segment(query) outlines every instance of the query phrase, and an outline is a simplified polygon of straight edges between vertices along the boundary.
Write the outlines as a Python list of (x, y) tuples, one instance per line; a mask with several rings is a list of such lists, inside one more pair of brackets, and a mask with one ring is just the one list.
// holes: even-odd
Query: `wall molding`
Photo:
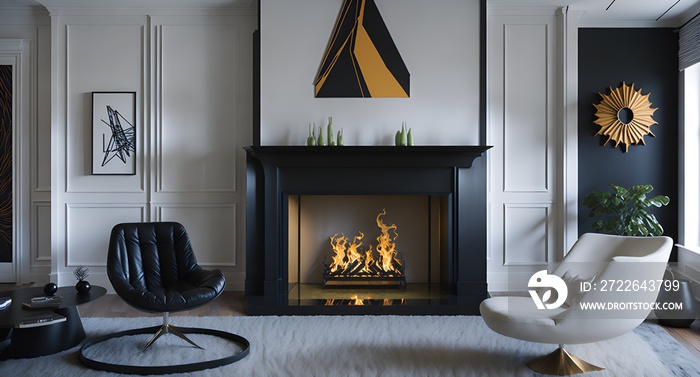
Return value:
[[(549, 229), (553, 226), (551, 225), (553, 203), (504, 203), (503, 208), (503, 238), (502, 242), (503, 246), (502, 255), (503, 266), (534, 266), (540, 268), (544, 266), (546, 267), (552, 253), (552, 235)], [(515, 210), (530, 210), (536, 215), (541, 215), (541, 226), (545, 230), (540, 235), (543, 237), (542, 254), (537, 256), (542, 259), (524, 260), (517, 261), (513, 260), (514, 255), (528, 246), (534, 246), (523, 242), (523, 239), (519, 238), (510, 242), (508, 238), (513, 235), (508, 229), (510, 223), (509, 216), (514, 216)], [(533, 228), (527, 234), (531, 235), (535, 233)], [(512, 244), (517, 242), (517, 248)], [(515, 223), (521, 223), (519, 220)]]
[(149, 14), (150, 15), (219, 15), (223, 14), (244, 15), (257, 15), (257, 0), (169, 0), (165, 2), (158, 0), (111, 0), (96, 2), (92, 0), (35, 0), (40, 4), (44, 5), (51, 15), (75, 15), (82, 16), (113, 15), (120, 16)]
[[(168, 90), (168, 85), (176, 81), (163, 76), (170, 72), (179, 71), (175, 61), (172, 68), (166, 65), (172, 60), (165, 60), (166, 56), (172, 56), (178, 52), (173, 49), (181, 34), (192, 34), (195, 30), (206, 31), (209, 43), (221, 43), (220, 38), (226, 35), (231, 40), (229, 53), (233, 51), (238, 52), (242, 26), (237, 22), (233, 21), (226, 24), (216, 23), (193, 22), (190, 18), (186, 24), (179, 22), (164, 22), (158, 18), (152, 27), (154, 46), (153, 89), (155, 96), (152, 138), (154, 140), (152, 161), (153, 169), (154, 192), (160, 194), (189, 194), (193, 195), (216, 194), (236, 196), (240, 195), (238, 177), (232, 168), (226, 173), (232, 175), (232, 182), (203, 182), (202, 185), (209, 183), (209, 186), (194, 187), (191, 179), (178, 186), (178, 182), (167, 174), (179, 175), (184, 169), (178, 169), (177, 152), (167, 148), (165, 144), (169, 141), (185, 147), (183, 137), (200, 143), (208, 143), (205, 147), (207, 151), (222, 153), (225, 149), (221, 143), (227, 142), (235, 146), (239, 144), (239, 130), (243, 123), (240, 108), (237, 104), (238, 92), (238, 81), (236, 73), (240, 62), (234, 55), (228, 63), (231, 74), (220, 78), (230, 80), (232, 84), (225, 89), (234, 91), (230, 97), (220, 92), (210, 92), (222, 97), (226, 97), (231, 106), (227, 109), (228, 119), (221, 119), (222, 114), (203, 113), (204, 121), (209, 120), (215, 124), (227, 124), (227, 126), (218, 128), (218, 137), (198, 139), (196, 131), (200, 126), (191, 124), (185, 121), (169, 116), (171, 121), (166, 124), (165, 113), (177, 113), (182, 110), (173, 109), (172, 102), (179, 91)], [(238, 155), (235, 150), (226, 150), (229, 154), (228, 163), (231, 167), (239, 166)], [(204, 163), (203, 169), (214, 170), (215, 166)], [(206, 70), (193, 73), (204, 75), (207, 79)], [(211, 173), (202, 177), (213, 179)], [(194, 132), (189, 138), (184, 132)], [(177, 48), (186, 47), (182, 42)], [(213, 90), (222, 89), (212, 85)], [(195, 157), (186, 161), (196, 161)], [(174, 160), (172, 166), (167, 163)]]
[(557, 245), (562, 250), (557, 257), (562, 259), (578, 238), (578, 204), (579, 200), (578, 185), (578, 80), (578, 36), (579, 20), (585, 12), (569, 10), (562, 8), (558, 15), (561, 23), (559, 32), (562, 36), (561, 41), (561, 52), (562, 66), (560, 82), (561, 87), (558, 106), (561, 110), (562, 127), (559, 132), (563, 133), (561, 139), (562, 158), (560, 168), (562, 172), (561, 181), (562, 186), (561, 195), (557, 200), (561, 203), (559, 209), (559, 231), (562, 235), (561, 244)]

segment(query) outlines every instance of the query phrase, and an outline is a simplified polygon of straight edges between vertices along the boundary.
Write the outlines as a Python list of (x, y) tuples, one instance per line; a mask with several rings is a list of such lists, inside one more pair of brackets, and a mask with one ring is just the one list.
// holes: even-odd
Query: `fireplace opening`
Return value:
[(290, 195), (288, 199), (288, 261), (289, 305), (321, 305), (388, 306), (405, 305), (414, 301), (446, 298), (447, 292), (441, 285), (441, 269), (445, 268), (440, 252), (447, 247), (445, 234), (448, 197), (419, 195)]

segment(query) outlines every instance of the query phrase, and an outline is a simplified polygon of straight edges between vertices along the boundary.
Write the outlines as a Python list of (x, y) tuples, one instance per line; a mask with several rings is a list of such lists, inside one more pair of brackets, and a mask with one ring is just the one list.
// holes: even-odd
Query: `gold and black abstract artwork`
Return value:
[(652, 108), (649, 100), (650, 92), (643, 96), (642, 89), (635, 91), (634, 84), (630, 86), (623, 82), (622, 86), (613, 90), (611, 86), (609, 95), (599, 93), (602, 98), (601, 102), (593, 105), (597, 110), (595, 114), (597, 119), (593, 122), (601, 127), (596, 135), (608, 136), (605, 145), (611, 140), (615, 142), (615, 148), (621, 143), (625, 146), (624, 153), (628, 152), (630, 144), (641, 144), (646, 145), (644, 138), (645, 135), (655, 136), (650, 128), (658, 123), (652, 117), (657, 108)]
[(315, 97), (374, 97), (409, 98), (410, 74), (394, 42), (374, 0), (345, 0), (343, 4), (314, 82)]

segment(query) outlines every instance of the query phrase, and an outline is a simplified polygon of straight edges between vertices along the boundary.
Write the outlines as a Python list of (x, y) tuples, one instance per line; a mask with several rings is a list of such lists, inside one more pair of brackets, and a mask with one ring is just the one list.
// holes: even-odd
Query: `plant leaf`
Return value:
[(589, 192), (584, 198), (583, 205), (589, 208), (588, 218), (599, 218), (593, 224), (593, 230), (598, 232), (625, 235), (638, 236), (663, 235), (663, 228), (654, 215), (645, 210), (650, 206), (658, 207), (667, 206), (671, 201), (666, 195), (658, 195), (652, 198), (647, 198), (647, 194), (653, 190), (652, 185), (645, 184), (637, 185), (627, 188), (610, 184), (612, 192), (598, 191)]

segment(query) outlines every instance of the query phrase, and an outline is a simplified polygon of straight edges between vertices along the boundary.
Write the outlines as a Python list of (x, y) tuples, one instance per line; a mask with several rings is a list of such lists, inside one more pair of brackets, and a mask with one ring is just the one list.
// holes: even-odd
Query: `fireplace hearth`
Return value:
[[(478, 304), (487, 296), (486, 273), (486, 181), (485, 158), (479, 158), (490, 146), (344, 147), (267, 146), (247, 146), (247, 208), (246, 295), (249, 315), (318, 314), (478, 314)], [(290, 272), (290, 265), (295, 265), (289, 251), (295, 247), (293, 239), (296, 231), (290, 220), (297, 216), (289, 203), (301, 203), (306, 196), (325, 197), (342, 196), (357, 197), (369, 195), (380, 198), (415, 196), (424, 201), (436, 216), (429, 220), (428, 238), (438, 249), (430, 259), (436, 273), (426, 282), (406, 282), (404, 260), (395, 256), (394, 244), (368, 246), (373, 254), (383, 250), (387, 256), (368, 256), (376, 264), (362, 267), (354, 258), (350, 267), (338, 254), (323, 267), (324, 282), (316, 292), (312, 284), (305, 284)], [(346, 237), (332, 236), (329, 245), (340, 245), (344, 253), (364, 233)], [(396, 226), (383, 224), (382, 217), (387, 213), (383, 211), (377, 217), (377, 226), (385, 228), (379, 238), (389, 236), (392, 242), (396, 237)], [(376, 259), (382, 258), (390, 272), (380, 274)], [(354, 282), (347, 272), (357, 272)], [(337, 283), (342, 286), (343, 293), (335, 292), (341, 289), (332, 286)], [(366, 184), (377, 180), (381, 176), (380, 184)], [(396, 289), (397, 284), (406, 290)]]

